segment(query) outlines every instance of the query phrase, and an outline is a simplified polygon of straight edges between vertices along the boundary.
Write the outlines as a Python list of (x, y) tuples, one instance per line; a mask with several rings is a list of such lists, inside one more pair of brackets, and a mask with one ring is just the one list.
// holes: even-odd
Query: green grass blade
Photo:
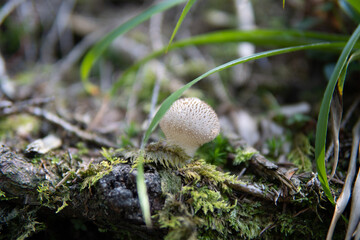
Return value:
[(340, 77), (339, 76), (338, 87), (339, 91), (342, 97), (343, 92), (343, 89), (345, 81), (347, 70), (350, 63), (356, 60), (359, 60), (360, 58), (360, 50), (358, 50), (352, 54), (349, 58), (346, 64), (346, 65), (342, 71)]
[(172, 42), (178, 30), (186, 16), (189, 11), (194, 3), (197, 1), (195, 0), (189, 0), (185, 6), (177, 23), (174, 30), (173, 31), (172, 35), (169, 41), (167, 49), (168, 49)]
[(323, 97), (318, 119), (316, 131), (315, 154), (318, 176), (320, 182), (323, 188), (326, 195), (331, 202), (334, 203), (334, 200), (330, 190), (329, 184), (327, 179), (327, 175), (325, 165), (325, 149), (327, 130), (329, 113), (332, 96), (337, 82), (346, 64), (348, 58), (352, 50), (360, 36), (360, 24), (354, 32), (345, 46), (337, 62), (333, 72), (331, 76)]
[[(328, 34), (313, 32), (308, 32), (292, 30), (272, 30), (256, 29), (258, 30), (240, 31), (236, 31), (232, 30), (228, 31), (220, 31), (213, 33), (205, 34), (175, 42), (169, 48), (165, 47), (150, 54), (127, 69), (117, 81), (113, 85), (110, 91), (110, 95), (114, 96), (119, 88), (120, 88), (129, 74), (137, 70), (142, 65), (150, 60), (165, 54), (167, 50), (172, 50), (188, 46), (195, 45), (213, 44), (245, 41), (253, 43), (259, 46), (284, 47), (331, 41), (334, 42), (340, 42), (333, 45), (326, 45), (328, 50), (334, 51), (334, 49), (342, 49), (349, 37), (342, 35)], [(319, 48), (326, 49), (319, 46)]]
[(152, 16), (157, 13), (164, 11), (172, 7), (181, 3), (185, 2), (187, 0), (167, 0), (160, 3), (149, 8), (143, 12), (121, 25), (112, 31), (108, 34), (93, 47), (89, 51), (84, 58), (81, 65), (81, 76), (82, 80), (86, 83), (91, 69), (94, 64), (100, 56), (106, 49), (111, 43), (114, 39), (132, 29), (141, 23), (147, 20)]
[(203, 74), (182, 87), (173, 93), (167, 98), (164, 101), (161, 105), (158, 111), (155, 115), (150, 124), (145, 134), (143, 139), (142, 146), (145, 146), (151, 134), (155, 129), (160, 121), (172, 104), (175, 101), (188, 89), (195, 84), (206, 77), (217, 72), (221, 71), (236, 65), (261, 58), (273, 56), (286, 53), (302, 50), (311, 49), (315, 49), (321, 47), (329, 47), (324, 43), (319, 44), (314, 44), (291, 47), (273, 50), (263, 52), (254, 54), (250, 56), (239, 58), (214, 68)]
[(138, 163), (137, 168), (137, 175), (136, 179), (138, 195), (144, 221), (145, 221), (147, 227), (150, 228), (152, 227), (151, 218), (150, 208), (149, 199), (147, 192), (144, 175), (144, 152), (142, 151), (137, 159)]
[[(360, 23), (360, 11), (356, 10), (354, 6), (350, 4), (348, 0), (339, 0), (339, 4), (343, 11), (354, 21), (358, 23)], [(360, 1), (359, 2), (360, 4)]]
[(358, 0), (346, 0), (357, 12), (358, 13), (360, 14), (360, 1)]

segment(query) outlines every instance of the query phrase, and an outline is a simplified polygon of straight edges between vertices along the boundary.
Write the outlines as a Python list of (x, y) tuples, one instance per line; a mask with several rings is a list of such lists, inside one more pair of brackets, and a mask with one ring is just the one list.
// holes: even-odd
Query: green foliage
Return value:
[(310, 172), (312, 171), (312, 163), (310, 157), (313, 156), (314, 152), (314, 148), (313, 147), (310, 143), (309, 138), (303, 134), (299, 134), (297, 135), (296, 135), (294, 140), (293, 143), (294, 145), (292, 150), (288, 156), (288, 160), (294, 163), (301, 171)]
[[(123, 160), (110, 158), (111, 162), (110, 160), (103, 161), (97, 164), (90, 164), (88, 168), (84, 171), (80, 171), (80, 176), (84, 177), (80, 190), (84, 190), (85, 188), (89, 188), (89, 189), (99, 180), (103, 177), (111, 172), (114, 165), (122, 163), (126, 163), (128, 161)], [(105, 155), (109, 153), (105, 149)], [(104, 148), (103, 150), (103, 155), (104, 153)]]
[(6, 196), (5, 192), (3, 192), (0, 188), (0, 200), (8, 200), (8, 198)]
[(177, 200), (175, 196), (171, 194), (168, 194), (163, 209), (152, 217), (157, 218), (161, 228), (170, 229), (165, 239), (171, 240), (192, 239), (196, 240), (196, 226), (202, 224), (201, 219), (197, 217), (190, 213), (188, 207), (182, 202)]
[(219, 31), (196, 36), (175, 42), (169, 47), (165, 47), (148, 55), (127, 69), (124, 73), (113, 85), (111, 91), (111, 96), (115, 96), (118, 89), (122, 86), (126, 79), (139, 69), (139, 67), (143, 65), (147, 62), (166, 53), (169, 50), (195, 45), (213, 44), (239, 42), (250, 42), (259, 46), (272, 46), (281, 47), (296, 46), (314, 43), (319, 43), (315, 46), (312, 46), (311, 49), (317, 49), (323, 51), (333, 51), (345, 46), (348, 36), (341, 35), (327, 34), (317, 32), (313, 32), (282, 29), (283, 30), (265, 29), (257, 29), (255, 30), (242, 31), (236, 30)]
[(0, 118), (0, 137), (2, 137), (8, 135), (12, 136), (15, 132), (22, 133), (20, 134), (29, 133), (36, 133), (39, 129), (40, 125), (40, 121), (37, 119), (35, 117), (23, 114), (18, 114), (20, 115), (9, 116), (5, 118)]
[(86, 55), (81, 65), (81, 76), (83, 80), (85, 86), (90, 92), (92, 87), (91, 83), (87, 81), (89, 73), (93, 65), (101, 55), (112, 42), (115, 39), (119, 36), (127, 32), (135, 27), (141, 23), (149, 19), (153, 15), (160, 12), (165, 11), (165, 10), (184, 2), (186, 0), (168, 0), (159, 3), (151, 7), (128, 21), (118, 27), (108, 34), (91, 49)]
[(168, 47), (168, 49), (171, 44), (178, 30), (186, 16), (189, 11), (194, 3), (197, 1), (195, 0), (188, 0), (187, 4), (186, 4), (174, 29), (170, 39), (169, 42)]
[(272, 159), (276, 160), (280, 154), (281, 150), (282, 147), (285, 141), (283, 137), (282, 136), (278, 137), (275, 136), (271, 138), (266, 140), (266, 142), (269, 152), (266, 156)]
[(355, 0), (339, 0), (339, 4), (340, 6), (347, 15), (355, 21), (355, 22), (360, 23), (360, 9), (359, 2)]
[(212, 74), (222, 71), (236, 65), (254, 60), (286, 53), (303, 50), (312, 49), (320, 47), (325, 47), (331, 43), (324, 44), (320, 43), (318, 44), (312, 44), (285, 48), (267, 51), (240, 58), (234, 60), (221, 65), (212, 69), (193, 80), (174, 92), (167, 98), (164, 100), (159, 109), (150, 123), (142, 142), (142, 148), (144, 147), (149, 138), (151, 134), (155, 129), (164, 115), (174, 102), (187, 90), (195, 84), (205, 78)]
[[(136, 125), (136, 123), (132, 122), (125, 128), (125, 134), (120, 137), (120, 146), (124, 148), (129, 147), (133, 147), (133, 144), (131, 138), (134, 137), (138, 136), (140, 130), (139, 126)], [(151, 89), (150, 87), (149, 89)]]
[(70, 198), (70, 194), (69, 189), (66, 189), (65, 194), (62, 198), (62, 204), (61, 206), (57, 208), (56, 213), (58, 213), (64, 209), (64, 208), (68, 206), (68, 203), (67, 202), (71, 200)]
[(328, 199), (334, 204), (334, 200), (330, 190), (329, 184), (327, 179), (327, 175), (325, 165), (325, 149), (327, 130), (329, 113), (330, 109), (330, 105), (334, 90), (338, 80), (342, 73), (346, 65), (348, 58), (356, 43), (360, 36), (360, 24), (354, 32), (344, 48), (337, 62), (326, 89), (322, 101), (317, 123), (316, 133), (315, 152), (315, 157), (317, 166), (317, 170), (320, 182), (325, 192)]
[(233, 162), (234, 165), (241, 165), (239, 164), (244, 163), (250, 160), (254, 154), (258, 153), (257, 152), (255, 149), (251, 148), (241, 149), (243, 148), (237, 148), (235, 158)]
[(4, 207), (0, 208), (0, 229), (1, 233), (0, 236), (0, 240), (17, 239), (22, 239), (20, 240), (26, 239), (31, 236), (35, 232), (43, 230), (45, 226), (41, 223), (37, 221), (36, 217), (36, 213), (39, 208), (31, 208), (28, 206), (26, 206), (22, 208), (8, 208)]
[[(185, 163), (191, 159), (180, 147), (172, 145), (166, 145), (160, 141), (156, 143), (152, 143), (147, 146), (143, 152), (144, 162), (147, 163), (152, 163), (159, 164), (167, 168), (178, 168), (183, 167)], [(136, 161), (141, 152), (141, 151), (136, 150), (134, 151), (127, 151), (125, 154), (125, 158), (130, 158), (134, 164), (133, 167), (137, 167), (138, 163)]]
[(213, 214), (215, 210), (219, 210), (223, 211), (228, 212), (233, 208), (234, 208), (236, 204), (236, 202), (234, 206), (229, 206), (229, 203), (223, 199), (221, 194), (217, 191), (211, 190), (206, 186), (199, 188), (195, 190), (194, 186), (184, 186), (182, 189), (181, 194), (185, 194), (189, 193), (191, 195), (192, 205), (194, 209), (195, 214), (196, 213), (200, 210), (206, 215), (209, 211)]
[(116, 152), (120, 152), (123, 150), (121, 149), (117, 149), (115, 152), (112, 148), (108, 149), (107, 149), (103, 147), (101, 153), (103, 157), (107, 160), (113, 165), (121, 163), (127, 163), (127, 161), (126, 160), (122, 160), (118, 157), (116, 156)]
[(227, 138), (223, 137), (222, 135), (218, 135), (213, 141), (202, 146), (198, 151), (200, 157), (204, 159), (209, 163), (217, 166), (221, 165), (225, 165), (227, 161), (228, 154), (234, 152), (234, 150), (229, 142)]
[(163, 169), (165, 170), (160, 170), (159, 173), (161, 177), (161, 188), (162, 192), (164, 195), (171, 194), (176, 194), (180, 191), (182, 186), (181, 179), (180, 177), (176, 175), (172, 169)]
[(84, 177), (80, 190), (84, 190), (86, 188), (90, 188), (99, 180), (103, 177), (111, 172), (114, 165), (122, 163), (127, 163), (127, 161), (114, 156), (114, 153), (112, 149), (108, 149), (102, 148), (102, 152), (101, 153), (106, 160), (101, 162), (97, 164), (90, 164), (88, 168), (84, 171), (80, 171), (80, 176)]
[(237, 180), (235, 175), (232, 175), (228, 172), (224, 172), (217, 170), (215, 165), (208, 164), (204, 160), (200, 159), (187, 165), (179, 170), (180, 174), (185, 177), (185, 182), (194, 182), (195, 184), (205, 179), (208, 183), (213, 185), (219, 187), (224, 190), (230, 190), (225, 183), (235, 183), (241, 181)]
[(150, 208), (149, 198), (147, 192), (145, 181), (144, 172), (144, 161), (145, 161), (144, 157), (144, 153), (142, 150), (135, 161), (138, 163), (137, 168), (137, 172), (136, 179), (138, 195), (144, 221), (145, 221), (147, 227), (151, 228), (152, 226)]
[(47, 206), (49, 206), (50, 202), (50, 196), (52, 192), (50, 189), (50, 187), (49, 182), (43, 182), (39, 184), (37, 188), (38, 195), (38, 199), (39, 199), (41, 204), (43, 204)]
[(360, 5), (359, 1), (355, 0), (346, 0), (355, 10), (356, 8), (357, 13), (360, 14)]

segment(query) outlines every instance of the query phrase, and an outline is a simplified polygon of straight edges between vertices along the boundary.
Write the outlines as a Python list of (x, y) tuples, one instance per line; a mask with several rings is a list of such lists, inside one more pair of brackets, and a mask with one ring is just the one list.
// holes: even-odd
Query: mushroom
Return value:
[(209, 105), (197, 98), (182, 98), (175, 101), (166, 113), (160, 122), (160, 126), (166, 137), (168, 144), (176, 145), (182, 148), (190, 157), (194, 156), (196, 149), (202, 145), (213, 140), (220, 132), (220, 124), (217, 116), (214, 110)]

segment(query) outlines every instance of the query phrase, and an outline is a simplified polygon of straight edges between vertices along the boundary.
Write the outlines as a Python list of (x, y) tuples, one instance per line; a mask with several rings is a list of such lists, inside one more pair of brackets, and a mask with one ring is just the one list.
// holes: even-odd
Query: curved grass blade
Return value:
[(337, 62), (333, 72), (331, 76), (323, 97), (318, 119), (316, 131), (315, 154), (318, 176), (320, 182), (328, 199), (334, 204), (334, 200), (330, 190), (329, 184), (327, 179), (327, 175), (325, 165), (325, 148), (327, 131), (328, 121), (331, 100), (337, 82), (346, 64), (348, 58), (352, 50), (360, 36), (360, 24), (354, 32), (345, 46)]
[(121, 25), (112, 31), (108, 34), (93, 47), (89, 51), (84, 58), (81, 64), (81, 76), (82, 80), (86, 83), (91, 69), (95, 62), (111, 43), (114, 39), (132, 29), (141, 23), (149, 19), (153, 15), (160, 12), (164, 11), (181, 3), (185, 2), (187, 0), (167, 0), (160, 3), (149, 8), (143, 12)]
[(360, 50), (357, 50), (350, 56), (346, 64), (346, 65), (341, 73), (340, 77), (339, 78), (338, 84), (337, 84), (339, 91), (342, 97), (343, 93), (343, 89), (345, 81), (345, 79), (348, 67), (350, 63), (356, 60), (359, 60), (360, 58)]
[(360, 14), (360, 1), (356, 0), (346, 0), (357, 12), (358, 13)]
[(110, 95), (114, 96), (119, 88), (121, 87), (128, 75), (137, 70), (141, 66), (147, 62), (166, 53), (166, 51), (181, 48), (192, 45), (198, 45), (222, 43), (237, 42), (245, 41), (250, 42), (259, 46), (266, 46), (285, 47), (315, 43), (324, 42), (339, 42), (332, 45), (324, 44), (329, 48), (318, 47), (324, 50), (329, 50), (333, 51), (337, 49), (342, 49), (348, 39), (348, 36), (331, 34), (326, 34), (314, 32), (308, 32), (292, 30), (272, 30), (256, 29), (258, 30), (240, 31), (235, 30), (225, 31), (220, 31), (213, 33), (205, 34), (175, 42), (171, 45), (150, 54), (127, 69), (117, 81), (113, 85), (110, 91)]
[(168, 49), (172, 42), (178, 30), (186, 16), (189, 11), (194, 3), (197, 1), (195, 0), (189, 0), (185, 6), (177, 23), (174, 29), (171, 37), (168, 44), (166, 52), (168, 51)]
[(214, 68), (205, 73), (188, 83), (173, 93), (167, 98), (164, 101), (161, 105), (158, 111), (155, 115), (150, 124), (144, 136), (142, 143), (142, 147), (144, 147), (148, 140), (151, 134), (155, 129), (160, 121), (172, 104), (175, 101), (188, 89), (195, 84), (206, 77), (217, 72), (221, 71), (236, 65), (261, 58), (273, 56), (286, 53), (302, 50), (310, 49), (314, 49), (322, 47), (325, 48), (332, 43), (322, 43), (320, 44), (314, 44), (285, 48), (267, 51), (259, 53), (254, 54), (250, 56), (239, 58)]
[(348, 2), (350, 1), (344, 0), (338, 0), (339, 4), (343, 11), (354, 21), (358, 23), (360, 23), (360, 11), (358, 11), (354, 8), (355, 7)]
[(152, 227), (151, 218), (150, 208), (149, 199), (147, 192), (144, 175), (144, 165), (143, 167), (144, 161), (144, 153), (145, 152), (141, 151), (138, 158), (137, 159), (138, 163), (137, 168), (137, 174), (136, 178), (137, 188), (140, 206), (142, 211), (143, 217), (144, 220), (147, 227), (150, 228)]

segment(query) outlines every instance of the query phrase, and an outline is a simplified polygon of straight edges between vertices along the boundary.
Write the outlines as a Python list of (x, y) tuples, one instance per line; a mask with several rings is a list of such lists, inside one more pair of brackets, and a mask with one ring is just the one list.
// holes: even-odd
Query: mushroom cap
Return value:
[(174, 102), (160, 122), (160, 126), (166, 137), (168, 143), (181, 146), (189, 156), (193, 156), (197, 148), (204, 144), (213, 140), (220, 132), (220, 124), (217, 116), (214, 110), (209, 105), (197, 98), (183, 98)]

